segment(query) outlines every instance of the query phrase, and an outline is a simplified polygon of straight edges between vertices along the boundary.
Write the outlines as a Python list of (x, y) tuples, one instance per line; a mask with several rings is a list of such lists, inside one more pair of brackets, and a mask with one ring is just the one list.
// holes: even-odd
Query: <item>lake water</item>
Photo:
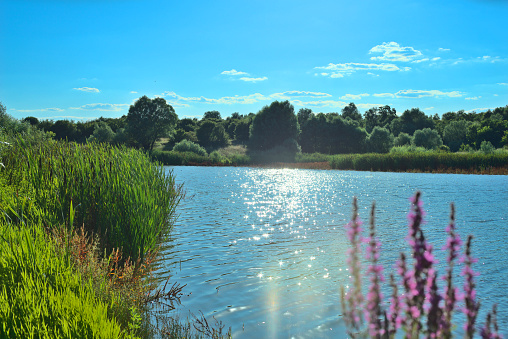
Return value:
[[(482, 304), (479, 320), (483, 325), (486, 311), (491, 309), (493, 303), (498, 303), (498, 321), (503, 335), (508, 336), (508, 176), (394, 173), (217, 167), (170, 167), (179, 183), (183, 183), (187, 195), (178, 208), (179, 217), (174, 229), (171, 247), (166, 253), (165, 267), (173, 276), (172, 280), (187, 285), (179, 312), (182, 317), (202, 312), (212, 322), (214, 317), (233, 329), (233, 338), (346, 338), (346, 331), (341, 317), (340, 287), (349, 283), (346, 261), (347, 241), (343, 227), (351, 218), (353, 196), (358, 198), (360, 217), (367, 222), (371, 203), (376, 201), (376, 222), (378, 235), (382, 244), (381, 260), (387, 277), (400, 253), (407, 250), (406, 237), (408, 230), (406, 216), (410, 206), (408, 198), (417, 190), (421, 191), (426, 213), (425, 236), (434, 246), (439, 261), (438, 274), (445, 275), (445, 254), (441, 249), (446, 239), (445, 228), (449, 220), (449, 203), (455, 202), (457, 229), (464, 242), (469, 234), (473, 234), (473, 255), (480, 260), (473, 268), (481, 273), (477, 280), (478, 297)], [(457, 334), (462, 333), (463, 316), (459, 314), (454, 317), (458, 325)], [(460, 268), (456, 266), (457, 284), (463, 285)]]

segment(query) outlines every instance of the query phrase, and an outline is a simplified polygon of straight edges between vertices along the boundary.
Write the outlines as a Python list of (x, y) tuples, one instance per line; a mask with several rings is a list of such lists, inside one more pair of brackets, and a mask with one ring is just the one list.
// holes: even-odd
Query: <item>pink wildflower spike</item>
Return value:
[(464, 325), (467, 337), (473, 338), (475, 330), (475, 323), (478, 311), (480, 306), (476, 299), (476, 294), (475, 287), (476, 285), (474, 281), (475, 272), (472, 270), (471, 265), (473, 263), (473, 259), (471, 256), (471, 248), (472, 236), (470, 235), (467, 240), (465, 254), (463, 258), (465, 266), (462, 273), (465, 277), (464, 290), (464, 298), (465, 306), (463, 309), (463, 313), (467, 316), (467, 321)]

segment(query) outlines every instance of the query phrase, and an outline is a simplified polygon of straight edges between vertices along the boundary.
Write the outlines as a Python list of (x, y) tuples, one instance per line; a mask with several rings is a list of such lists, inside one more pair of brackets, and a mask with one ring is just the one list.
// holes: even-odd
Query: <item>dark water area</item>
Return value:
[[(178, 183), (183, 184), (187, 195), (178, 208), (179, 215), (166, 255), (165, 270), (172, 275), (172, 280), (187, 285), (179, 312), (181, 317), (202, 312), (213, 323), (213, 317), (232, 329), (234, 338), (347, 338), (341, 314), (340, 287), (349, 285), (346, 253), (348, 246), (344, 226), (351, 218), (353, 196), (358, 198), (360, 218), (368, 222), (371, 203), (376, 201), (376, 221), (378, 236), (382, 244), (380, 261), (384, 265), (386, 278), (392, 271), (401, 251), (407, 251), (407, 244), (409, 199), (417, 190), (421, 191), (426, 213), (424, 231), (428, 241), (434, 245), (439, 276), (445, 274), (446, 253), (441, 250), (446, 240), (445, 228), (449, 221), (450, 203), (455, 202), (457, 229), (464, 242), (469, 234), (473, 235), (473, 256), (479, 259), (473, 268), (481, 274), (476, 280), (479, 299), (482, 305), (478, 322), (484, 324), (486, 311), (498, 303), (498, 321), (503, 335), (508, 336), (508, 176), (496, 176), (411, 173), (396, 173), (217, 167), (168, 167), (174, 174)], [(454, 316), (457, 335), (461, 336), (464, 317), (459, 312)], [(464, 285), (460, 267), (456, 267), (456, 285)], [(390, 291), (386, 288), (383, 293), (388, 296)], [(445, 282), (439, 281), (441, 289)]]

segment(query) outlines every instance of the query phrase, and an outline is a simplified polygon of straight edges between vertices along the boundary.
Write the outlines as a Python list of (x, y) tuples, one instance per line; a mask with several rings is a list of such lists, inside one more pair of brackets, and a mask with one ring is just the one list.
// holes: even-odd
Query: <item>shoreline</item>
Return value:
[[(330, 162), (297, 162), (293, 163), (289, 162), (280, 162), (261, 164), (247, 164), (241, 165), (212, 163), (208, 162), (202, 163), (192, 163), (192, 162), (185, 165), (177, 165), (180, 166), (190, 166), (213, 167), (244, 167), (274, 169), (303, 169), (326, 170), (333, 170), (362, 171), (364, 170), (346, 169), (335, 169), (331, 167)], [(394, 171), (370, 170), (368, 171), (375, 172), (409, 173), (423, 173), (446, 174), (464, 174), (487, 175), (508, 175), (508, 168), (504, 167), (494, 167), (482, 170), (467, 170), (455, 168), (450, 168), (440, 167), (442, 168), (424, 170), (424, 171), (417, 169)]]

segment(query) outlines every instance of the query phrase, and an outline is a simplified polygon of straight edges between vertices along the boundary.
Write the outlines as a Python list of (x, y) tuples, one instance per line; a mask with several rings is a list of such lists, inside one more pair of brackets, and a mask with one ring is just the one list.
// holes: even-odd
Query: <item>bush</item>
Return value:
[(437, 131), (429, 128), (425, 128), (420, 130), (415, 131), (412, 140), (413, 145), (420, 147), (424, 147), (427, 149), (433, 149), (437, 148), (443, 144), (441, 137)]
[(173, 151), (182, 153), (189, 152), (194, 153), (201, 156), (206, 156), (207, 154), (206, 150), (198, 144), (188, 140), (183, 140), (179, 142), (173, 147)]
[(486, 154), (490, 154), (494, 153), (495, 149), (495, 148), (491, 142), (489, 141), (482, 141), (480, 147), (480, 152)]
[(396, 146), (401, 146), (410, 145), (412, 139), (410, 135), (406, 133), (402, 132), (394, 139), (394, 141), (393, 145)]

